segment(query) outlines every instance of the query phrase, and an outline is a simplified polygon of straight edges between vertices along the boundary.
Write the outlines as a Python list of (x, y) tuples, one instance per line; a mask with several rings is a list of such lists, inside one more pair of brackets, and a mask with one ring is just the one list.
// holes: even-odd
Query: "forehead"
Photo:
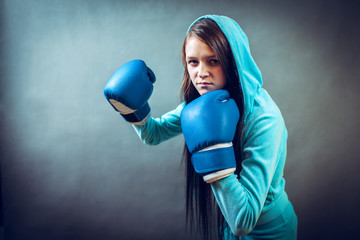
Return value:
[(192, 57), (209, 56), (213, 56), (215, 55), (212, 49), (204, 42), (199, 38), (195, 36), (191, 36), (187, 39), (185, 49), (186, 57)]

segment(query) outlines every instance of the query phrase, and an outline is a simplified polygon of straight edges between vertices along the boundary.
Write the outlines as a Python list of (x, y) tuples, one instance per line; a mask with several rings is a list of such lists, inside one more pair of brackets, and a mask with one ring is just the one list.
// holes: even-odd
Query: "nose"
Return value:
[(209, 73), (206, 65), (204, 64), (200, 64), (199, 66), (198, 77), (202, 79), (203, 79), (209, 76)]

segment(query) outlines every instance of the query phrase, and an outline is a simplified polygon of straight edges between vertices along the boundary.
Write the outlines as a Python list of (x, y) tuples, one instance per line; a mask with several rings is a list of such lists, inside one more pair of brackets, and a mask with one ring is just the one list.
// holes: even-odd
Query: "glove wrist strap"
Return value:
[(192, 154), (191, 160), (193, 165), (196, 172), (202, 175), (206, 175), (210, 173), (225, 169), (232, 168), (236, 167), (236, 163), (234, 151), (233, 147), (226, 147), (224, 148), (218, 148), (205, 151), (200, 151)]

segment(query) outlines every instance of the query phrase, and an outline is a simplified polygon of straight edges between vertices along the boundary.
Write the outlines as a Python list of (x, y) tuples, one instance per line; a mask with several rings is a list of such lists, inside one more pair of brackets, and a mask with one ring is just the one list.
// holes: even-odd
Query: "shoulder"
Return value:
[(261, 88), (258, 92), (257, 96), (254, 100), (253, 106), (249, 114), (246, 118), (245, 121), (246, 123), (250, 123), (258, 119), (267, 118), (273, 119), (275, 121), (279, 121), (283, 122), (283, 117), (281, 112), (279, 108), (265, 89)]
[(180, 114), (181, 112), (186, 105), (186, 102), (185, 101), (181, 103), (176, 107), (175, 111), (179, 112)]
[(284, 119), (281, 112), (279, 108), (265, 89), (261, 88), (258, 93), (257, 97), (254, 100), (253, 108), (252, 109), (244, 121), (243, 130), (243, 138), (247, 139), (250, 135), (254, 135), (257, 132), (266, 129), (274, 134), (287, 135)]

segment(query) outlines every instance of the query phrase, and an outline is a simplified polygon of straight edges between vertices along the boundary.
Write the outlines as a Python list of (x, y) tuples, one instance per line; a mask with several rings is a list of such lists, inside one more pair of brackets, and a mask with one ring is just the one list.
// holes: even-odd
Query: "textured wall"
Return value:
[(299, 239), (334, 239), (339, 237), (359, 235), (358, 205), (360, 198), (358, 183), (360, 166), (358, 141), (360, 116), (359, 111), (359, 29), (358, 4), (354, 1), (303, 1), (295, 4), (290, 1), (168, 1), (164, 0), (144, 1), (87, 1), (5, 0), (0, 3), (1, 33), (0, 44), (0, 101), (1, 127), (0, 144), (2, 197), (6, 240), (21, 239), (53, 240), (66, 239), (184, 239), (185, 219), (184, 174), (180, 159), (183, 142), (182, 135), (155, 147), (146, 146), (140, 141), (130, 125), (114, 112), (103, 96), (103, 88), (107, 80), (119, 66), (130, 59), (143, 58), (158, 76), (153, 95), (150, 100), (153, 116), (158, 116), (174, 108), (180, 102), (179, 93), (183, 70), (180, 57), (180, 48), (187, 28), (197, 17), (209, 13), (226, 15), (235, 19), (247, 33), (254, 58), (262, 71), (265, 87), (282, 110), (289, 132), (288, 158), (285, 173), (288, 192), (299, 218)]

